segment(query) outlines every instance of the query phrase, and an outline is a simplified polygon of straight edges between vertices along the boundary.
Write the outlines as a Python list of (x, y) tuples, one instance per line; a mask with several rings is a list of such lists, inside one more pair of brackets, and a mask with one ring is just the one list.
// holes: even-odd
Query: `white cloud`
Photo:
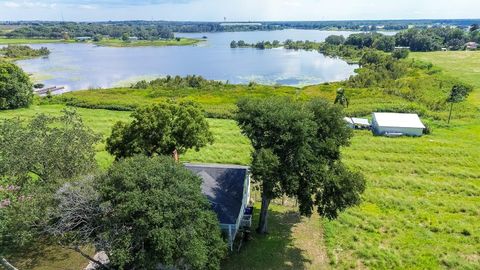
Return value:
[(94, 5), (84, 4), (82, 4), (78, 6), (79, 8), (84, 9), (90, 10), (97, 9), (98, 7)]
[(2, 3), (5, 7), (14, 9), (23, 8), (53, 8), (57, 6), (57, 4), (55, 3), (48, 3), (40, 1), (15, 1), (17, 2), (10, 1), (6, 1)]
[(20, 4), (13, 2), (8, 1), (8, 2), (3, 3), (4, 6), (8, 8), (16, 8), (20, 7)]
[(399, 19), (472, 18), (479, 17), (480, 0), (456, 0), (454, 4), (449, 0), (408, 0), (396, 1), (374, 0), (249, 0), (17, 0), (0, 0), (0, 20), (58, 20), (61, 11), (66, 20), (122, 20), (135, 19), (221, 21), (225, 17), (232, 21), (245, 20), (346, 20), (369, 19)]

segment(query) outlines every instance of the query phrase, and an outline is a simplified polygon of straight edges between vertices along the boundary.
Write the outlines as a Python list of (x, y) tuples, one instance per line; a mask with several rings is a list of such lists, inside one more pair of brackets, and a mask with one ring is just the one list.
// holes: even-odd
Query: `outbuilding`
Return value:
[(372, 130), (375, 135), (392, 136), (422, 136), (423, 132), (426, 127), (421, 121), (417, 114), (397, 113), (373, 113), (372, 120)]
[(223, 233), (227, 238), (230, 248), (233, 249), (233, 243), (238, 232), (245, 227), (251, 227), (252, 213), (253, 207), (249, 207), (250, 195), (250, 179), (248, 167), (233, 165), (205, 164), (185, 164), (186, 168), (198, 175), (202, 180), (202, 193), (207, 197), (211, 204), (213, 212), (214, 210), (220, 223), (220, 227)]
[(466, 42), (466, 46), (465, 44), (467, 50), (477, 50), (478, 48), (478, 43), (474, 42), (468, 42), (467, 44)]
[(345, 117), (344, 120), (350, 128), (355, 129), (370, 129), (371, 126), (368, 119), (359, 118), (349, 117)]

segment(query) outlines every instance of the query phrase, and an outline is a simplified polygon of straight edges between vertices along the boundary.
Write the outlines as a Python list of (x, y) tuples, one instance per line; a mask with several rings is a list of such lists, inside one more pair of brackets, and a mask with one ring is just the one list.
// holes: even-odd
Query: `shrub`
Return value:
[(22, 107), (28, 107), (32, 103), (33, 99), (33, 92), (32, 85), (28, 76), (23, 70), (14, 64), (2, 61), (0, 61), (0, 110), (21, 108)]

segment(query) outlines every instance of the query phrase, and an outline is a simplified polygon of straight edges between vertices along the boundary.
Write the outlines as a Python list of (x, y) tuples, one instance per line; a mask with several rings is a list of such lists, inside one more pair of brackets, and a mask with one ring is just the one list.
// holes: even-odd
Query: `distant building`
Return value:
[(238, 232), (245, 227), (251, 226), (253, 208), (249, 207), (250, 193), (250, 179), (248, 167), (232, 165), (204, 164), (185, 164), (186, 168), (198, 175), (203, 181), (201, 186), (202, 192), (207, 198), (211, 204), (213, 210), (217, 215), (220, 225), (221, 230), (227, 238), (230, 248), (233, 249), (233, 243)]
[(86, 37), (88, 36), (84, 37), (75, 37), (75, 40), (78, 41), (88, 41), (92, 39), (92, 37)]
[(140, 39), (138, 37), (132, 36), (134, 37), (129, 37), (128, 40), (131, 41), (137, 41)]
[(220, 23), (221, 26), (262, 26), (262, 23), (252, 22), (232, 22), (228, 23)]
[(353, 129), (369, 129), (371, 126), (368, 119), (358, 118), (345, 117), (344, 119), (348, 126)]
[(394, 136), (422, 136), (423, 132), (426, 127), (421, 121), (417, 114), (395, 113), (373, 113), (372, 122), (372, 130), (375, 135)]
[(477, 50), (478, 48), (478, 43), (474, 42), (468, 42), (467, 44), (466, 42), (466, 46), (465, 44), (467, 50)]

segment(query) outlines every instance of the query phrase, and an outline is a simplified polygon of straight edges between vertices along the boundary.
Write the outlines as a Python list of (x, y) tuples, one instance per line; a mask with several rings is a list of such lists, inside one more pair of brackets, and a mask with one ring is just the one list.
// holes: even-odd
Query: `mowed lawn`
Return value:
[[(302, 218), (297, 215), (293, 206), (281, 206), (280, 201), (273, 205), (269, 222), (270, 234), (266, 236), (253, 235), (252, 240), (244, 244), (242, 249), (229, 255), (222, 265), (224, 269), (452, 269), (480, 269), (480, 114), (477, 109), (475, 118), (454, 119), (450, 127), (441, 121), (427, 120), (433, 130), (433, 134), (419, 138), (393, 138), (375, 137), (365, 131), (356, 131), (351, 145), (343, 150), (344, 161), (352, 168), (362, 172), (368, 181), (362, 205), (348, 210), (333, 221), (324, 220), (318, 217)], [(216, 142), (198, 152), (192, 151), (181, 157), (182, 161), (248, 164), (251, 147), (233, 120), (208, 119)], [(432, 53), (412, 54), (411, 57), (433, 62), (447, 73), (477, 87), (467, 102), (475, 107), (480, 107), (480, 52), (438, 52)], [(109, 135), (111, 126), (118, 120), (129, 121), (129, 113), (103, 110), (77, 109), (88, 126), (105, 137)], [(71, 265), (78, 265), (78, 256), (66, 252), (65, 259), (38, 256), (38, 260), (24, 269), (73, 269)], [(58, 116), (64, 105), (42, 105), (20, 110), (0, 112), (0, 118), (22, 117), (29, 118), (39, 111)], [(102, 168), (107, 168), (114, 159), (104, 151), (104, 143), (97, 145), (97, 157)], [(27, 265), (26, 260), (16, 258), (19, 266)], [(47, 248), (46, 254), (55, 253)]]
[(478, 106), (480, 106), (480, 51), (452, 51), (448, 52), (440, 52), (418, 53), (412, 53), (410, 57), (413, 58), (432, 63), (436, 66), (442, 68), (444, 72), (476, 87), (478, 89), (472, 94), (471, 101), (473, 102)]
[[(367, 179), (367, 188), (362, 205), (342, 213), (337, 221), (322, 220), (317, 217), (302, 219), (292, 212), (295, 208), (273, 205), (271, 220), (271, 234), (265, 237), (254, 235), (253, 240), (245, 244), (240, 253), (234, 253), (223, 263), (224, 269), (317, 269), (329, 266), (333, 268), (412, 269), (434, 269), (443, 268), (474, 269), (480, 266), (480, 121), (465, 122), (461, 121), (447, 128), (435, 124), (433, 134), (422, 138), (392, 138), (374, 137), (368, 132), (357, 131), (350, 147), (344, 149), (345, 162), (351, 167), (364, 173)], [(208, 119), (217, 142), (197, 152), (190, 152), (182, 157), (182, 161), (248, 164), (250, 149), (247, 139), (242, 136), (233, 120)], [(111, 127), (117, 120), (129, 121), (129, 113), (104, 110), (77, 109), (87, 125), (107, 137)], [(0, 112), (0, 118), (22, 117), (29, 118), (36, 113), (42, 112), (57, 116), (62, 109), (63, 105), (42, 105), (20, 110)], [(99, 162), (104, 169), (113, 161), (100, 144), (97, 149)], [(30, 269), (54, 269), (46, 267), (52, 262), (40, 259), (37, 266)]]

